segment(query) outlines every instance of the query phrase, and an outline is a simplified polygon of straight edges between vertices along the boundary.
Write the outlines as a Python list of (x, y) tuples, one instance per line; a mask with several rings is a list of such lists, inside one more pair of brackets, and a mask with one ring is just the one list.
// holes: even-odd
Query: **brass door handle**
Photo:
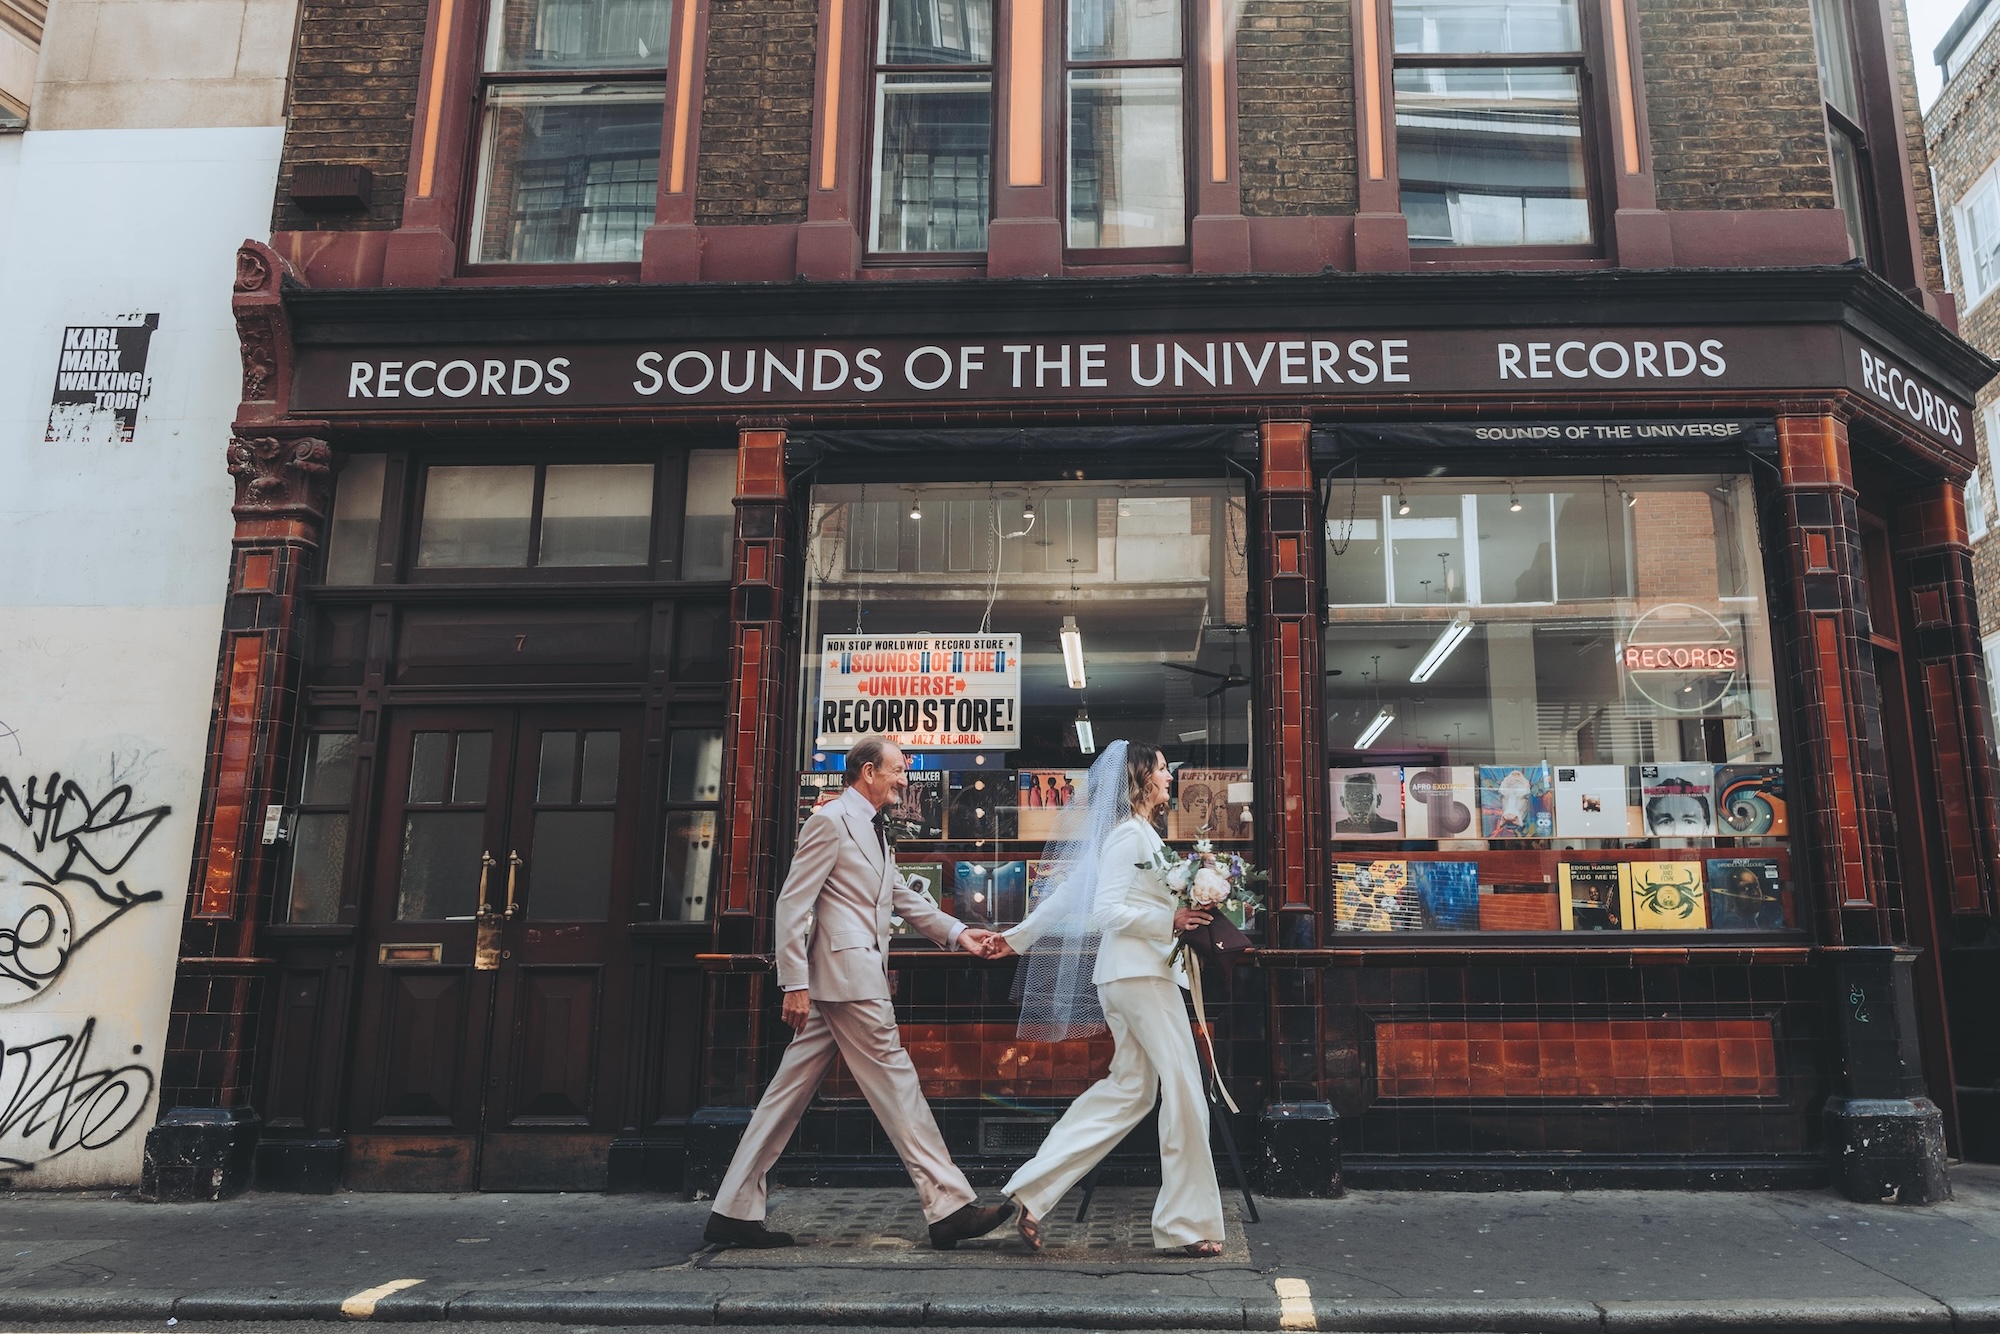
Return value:
[(477, 914), (482, 917), (492, 915), (488, 891), (491, 871), (498, 863), (489, 851), (482, 851), (477, 903)]
[(508, 920), (513, 920), (522, 910), (517, 907), (516, 896), (518, 870), (525, 863), (516, 850), (510, 850), (504, 916)]

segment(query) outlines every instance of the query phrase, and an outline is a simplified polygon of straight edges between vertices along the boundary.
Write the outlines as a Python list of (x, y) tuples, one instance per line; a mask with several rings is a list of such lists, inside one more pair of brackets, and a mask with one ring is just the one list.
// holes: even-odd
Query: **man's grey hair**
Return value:
[(854, 744), (847, 753), (845, 761), (844, 786), (852, 786), (857, 782), (863, 767), (870, 764), (881, 767), (886, 751), (895, 744), (881, 735), (869, 735)]

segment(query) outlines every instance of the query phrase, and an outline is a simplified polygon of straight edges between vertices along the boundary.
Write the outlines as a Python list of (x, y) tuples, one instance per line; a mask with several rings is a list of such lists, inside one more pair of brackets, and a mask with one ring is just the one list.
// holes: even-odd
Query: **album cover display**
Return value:
[(1630, 927), (1639, 930), (1678, 930), (1705, 929), (1709, 924), (1702, 864), (1695, 862), (1671, 861), (1635, 861), (1629, 864), (1629, 889), (1625, 914)]
[(1084, 800), (1084, 788), (1088, 770), (1049, 769), (1023, 769), (1018, 771), (1016, 810), (1018, 837), (1025, 840), (1045, 841), (1055, 835), (1057, 821), (1062, 811)]
[(1718, 766), (1714, 780), (1716, 833), (1727, 836), (1784, 836), (1789, 833), (1788, 812), (1783, 771), (1780, 766), (1758, 765)]
[(1562, 930), (1594, 931), (1623, 929), (1624, 903), (1629, 891), (1629, 866), (1621, 862), (1562, 862), (1558, 867), (1559, 904)]
[(1249, 771), (1237, 769), (1199, 769), (1184, 766), (1175, 773), (1174, 806), (1169, 815), (1169, 839), (1190, 844), (1201, 839), (1216, 841), (1243, 841), (1253, 837), (1253, 823), (1244, 819), (1244, 812), (1252, 805)]
[(1773, 929), (1786, 927), (1779, 864), (1774, 858), (1718, 858), (1705, 861), (1710, 926), (1721, 929)]
[(1409, 863), (1400, 859), (1363, 862), (1344, 861), (1334, 862), (1335, 930), (1375, 932), (1422, 930), (1424, 917), (1409, 884)]
[(1414, 861), (1409, 864), (1409, 880), (1421, 909), (1425, 929), (1441, 931), (1471, 931), (1479, 928), (1478, 864), (1470, 861)]
[(1337, 768), (1330, 770), (1330, 807), (1333, 817), (1333, 834), (1336, 839), (1368, 839), (1391, 840), (1404, 838), (1402, 770), (1395, 767)]
[(1636, 766), (1644, 836), (1655, 838), (1685, 838), (1713, 836), (1716, 832), (1714, 792), (1715, 769), (1713, 765), (1678, 763)]
[[(912, 889), (928, 898), (949, 913), (949, 890), (944, 878), (944, 866), (936, 862), (903, 863), (899, 860), (898, 869)], [(914, 928), (898, 915), (891, 918), (891, 932), (894, 937), (920, 937)]]
[(946, 819), (946, 837), (953, 841), (978, 843), (1014, 839), (1019, 837), (1017, 775), (1011, 770), (954, 770), (949, 775), (949, 804)]
[(1541, 838), (1553, 836), (1554, 830), (1550, 768), (1547, 764), (1479, 766), (1479, 789), (1481, 838)]
[(1554, 774), (1555, 832), (1563, 838), (1619, 838), (1641, 836), (1637, 807), (1631, 801), (1626, 765), (1555, 765)]
[[(1404, 838), (1431, 840), (1481, 837), (1477, 827), (1478, 809), (1478, 769), (1473, 766), (1444, 766), (1405, 769), (1403, 803)], [(1337, 800), (1334, 814), (1339, 815)]]
[(899, 841), (936, 841), (944, 837), (945, 791), (945, 775), (941, 770), (911, 771), (906, 776), (908, 781), (902, 799), (889, 810), (888, 820), (895, 826)]

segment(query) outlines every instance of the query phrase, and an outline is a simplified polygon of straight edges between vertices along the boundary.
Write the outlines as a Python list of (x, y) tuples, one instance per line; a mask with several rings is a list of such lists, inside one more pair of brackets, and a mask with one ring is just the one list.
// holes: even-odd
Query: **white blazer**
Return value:
[(909, 886), (878, 839), (869, 802), (850, 786), (839, 798), (815, 811), (802, 828), (788, 876), (777, 898), (774, 929), (778, 984), (784, 990), (807, 988), (814, 1001), (853, 1001), (891, 998), (886, 963), (892, 914), (900, 916), (931, 940), (950, 949), (965, 927)]
[[(1164, 842), (1150, 824), (1133, 816), (1116, 827), (1107, 837), (1100, 854), (1092, 924), (1101, 932), (1092, 983), (1099, 984), (1132, 978), (1154, 977), (1188, 986), (1184, 969), (1169, 962), (1177, 942), (1172, 923), (1180, 904), (1153, 863)], [(1046, 903), (1004, 935), (1016, 952), (1027, 952), (1050, 922), (1043, 914)]]

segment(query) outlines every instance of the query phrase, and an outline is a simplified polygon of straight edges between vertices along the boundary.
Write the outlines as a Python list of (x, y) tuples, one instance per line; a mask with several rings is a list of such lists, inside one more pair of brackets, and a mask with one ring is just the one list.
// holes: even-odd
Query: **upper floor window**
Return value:
[(1576, 246), (1593, 244), (1589, 157), (1583, 110), (1585, 58), (1577, 0), (1394, 0), (1394, 104), (1401, 197), (1413, 247)]
[(1990, 173), (1955, 210), (1960, 280), (1968, 311), (1987, 296), (2000, 284), (2000, 173)]
[(1845, 217), (1852, 255), (1871, 261), (1873, 227), (1864, 183), (1867, 177), (1867, 142), (1859, 96), (1852, 32), (1844, 0), (1812, 0), (1811, 6), (1820, 79), (1829, 138), (1829, 156), (1836, 203)]
[[(1012, 52), (997, 44), (991, 0), (878, 0), (873, 55), (873, 137), (868, 249), (875, 254), (974, 255), (985, 250), (995, 163), (995, 78), (1015, 59), (1038, 61), (1040, 50)], [(1187, 227), (1186, 169), (1185, 20), (1180, 0), (1066, 0), (1060, 65), (1063, 212), (1066, 244), (1073, 251), (1119, 250), (1121, 254), (1185, 246)]]
[(977, 252), (985, 250), (992, 157), (992, 0), (881, 0), (876, 46), (875, 101), (875, 205), (871, 219), (870, 250), (882, 252)]
[(638, 262), (643, 233), (654, 217), (672, 0), (493, 0), (482, 63), (479, 177), (468, 248), (470, 262), (483, 264)]
[(1181, 247), (1186, 235), (1183, 56), (1183, 20), (1179, 0), (1069, 0), (1066, 79), (1067, 243), (1073, 249)]

